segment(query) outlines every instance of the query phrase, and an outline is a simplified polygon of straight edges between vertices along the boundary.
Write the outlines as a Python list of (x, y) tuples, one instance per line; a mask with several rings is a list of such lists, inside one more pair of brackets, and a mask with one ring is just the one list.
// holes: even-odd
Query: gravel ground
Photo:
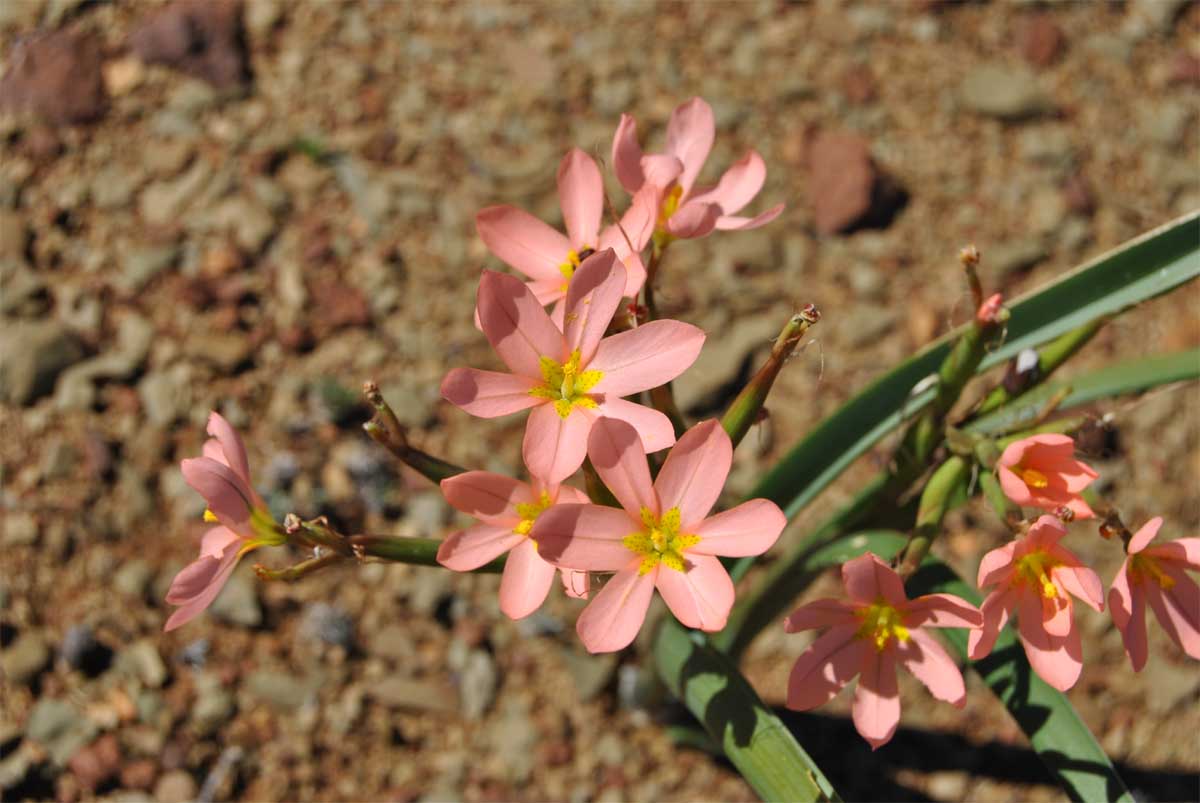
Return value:
[[(475, 420), (439, 400), (437, 383), (451, 365), (496, 363), (469, 315), (480, 267), (497, 267), (472, 230), (476, 209), (508, 202), (555, 220), (554, 168), (575, 144), (605, 161), (619, 113), (630, 110), (653, 145), (673, 106), (699, 93), (714, 105), (719, 131), (709, 172), (757, 147), (769, 168), (757, 209), (785, 200), (788, 211), (768, 228), (673, 246), (660, 288), (663, 309), (710, 332), (703, 357), (677, 386), (681, 402), (699, 416), (746, 356), (760, 353), (797, 304), (816, 302), (825, 318), (777, 384), (769, 421), (745, 442), (730, 482), (733, 497), (814, 424), (876, 375), (970, 314), (954, 255), (968, 241), (983, 250), (985, 283), (1014, 296), (1139, 233), (1199, 207), (1200, 5), (1163, 0), (1122, 3), (526, 3), (110, 2), (14, 0), (0, 5), (0, 327), (3, 514), (0, 544), (0, 794), (4, 799), (737, 800), (754, 796), (729, 765), (671, 742), (669, 726), (687, 718), (637, 683), (643, 652), (588, 658), (571, 632), (579, 605), (555, 595), (535, 617), (513, 624), (496, 607), (497, 578), (381, 564), (333, 569), (296, 585), (260, 584), (244, 566), (208, 616), (164, 637), (164, 588), (194, 552), (203, 504), (178, 475), (178, 459), (199, 453), (207, 411), (217, 408), (246, 434), (257, 482), (276, 511), (328, 516), (344, 530), (440, 536), (455, 523), (439, 496), (362, 436), (358, 384), (376, 378), (419, 444), (460, 464), (511, 473), (518, 466), (521, 419)], [(797, 720), (799, 736), (848, 799), (1059, 799), (1003, 708), (974, 680), (965, 712), (933, 702), (914, 682), (902, 683), (905, 719), (894, 743), (872, 755), (851, 729), (845, 699)], [(1108, 619), (1082, 610), (1088, 664), (1070, 699), (1145, 799), (1194, 799), (1197, 790), (1200, 675), (1153, 625), (1151, 665), (1135, 676)], [(1120, 456), (1099, 462), (1105, 491), (1132, 523), (1163, 514), (1168, 538), (1197, 533), (1200, 441), (1196, 385), (1109, 404), (1120, 430)], [(1073, 369), (1200, 344), (1200, 295), (1194, 285), (1124, 316), (1098, 337)], [(764, 699), (782, 705), (788, 668), (807, 640), (771, 629), (750, 648), (744, 668)], [(953, 515), (944, 554), (967, 572), (1003, 535), (981, 508)], [(799, 518), (781, 547), (849, 496), (887, 453), (881, 445)], [(1071, 542), (1109, 580), (1120, 557), (1081, 526)], [(280, 566), (300, 555), (263, 555)]]

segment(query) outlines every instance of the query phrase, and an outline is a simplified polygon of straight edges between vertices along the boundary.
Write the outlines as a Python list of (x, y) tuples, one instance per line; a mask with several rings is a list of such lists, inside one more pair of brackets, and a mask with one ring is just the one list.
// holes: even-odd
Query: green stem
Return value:
[[(358, 555), (387, 561), (429, 566), (440, 566), (437, 560), (437, 553), (442, 541), (437, 539), (415, 537), (414, 538), (378, 535), (355, 535), (347, 539)], [(482, 573), (498, 573), (503, 570), (506, 556), (502, 556), (472, 571)]]
[(899, 561), (898, 574), (904, 579), (910, 577), (917, 569), (928, 553), (933, 542), (941, 531), (943, 518), (957, 492), (961, 489), (968, 476), (968, 462), (961, 457), (953, 456), (940, 465), (932, 474), (921, 495), (915, 527), (905, 550)]
[(987, 468), (982, 469), (978, 478), (983, 495), (1000, 519), (1013, 531), (1017, 528), (1024, 517), (1022, 510), (1005, 495), (996, 476)]
[(369, 436), (399, 459), (435, 484), (451, 476), (464, 473), (465, 469), (430, 455), (410, 445), (405, 429), (383, 397), (376, 382), (365, 382), (363, 389), (366, 399), (374, 410), (374, 417), (362, 426)]

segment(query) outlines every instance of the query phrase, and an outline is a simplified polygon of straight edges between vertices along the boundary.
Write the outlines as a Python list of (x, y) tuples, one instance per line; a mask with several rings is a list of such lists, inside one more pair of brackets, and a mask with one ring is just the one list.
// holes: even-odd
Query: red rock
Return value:
[(809, 198), (817, 231), (826, 234), (845, 232), (864, 226), (885, 227), (908, 199), (902, 188), (878, 169), (871, 156), (867, 141), (858, 135), (844, 132), (819, 132), (808, 145)]
[(313, 283), (312, 295), (317, 307), (316, 319), (324, 331), (330, 331), (344, 327), (366, 325), (370, 320), (370, 310), (366, 299), (360, 291), (337, 280), (325, 279)]
[(862, 105), (875, 100), (877, 96), (877, 88), (874, 74), (867, 64), (859, 64), (848, 69), (842, 76), (842, 88), (848, 100), (853, 104)]
[(250, 76), (240, 0), (176, 0), (153, 15), (130, 35), (129, 44), (134, 53), (144, 62), (163, 64), (207, 81), (217, 87), (224, 88), (247, 82)]
[(141, 759), (125, 765), (120, 772), (120, 783), (123, 788), (128, 789), (148, 791), (153, 788), (157, 775), (157, 763), (148, 759)]
[(1171, 63), (1169, 78), (1170, 82), (1195, 85), (1200, 85), (1200, 55), (1181, 50), (1176, 54)]
[(17, 43), (12, 49), (7, 70), (0, 82), (0, 111), (33, 114), (53, 123), (66, 124), (90, 122), (102, 116), (109, 104), (101, 70), (102, 55), (100, 39), (96, 35), (70, 30), (33, 34)]
[(1065, 38), (1062, 30), (1048, 14), (1038, 14), (1028, 18), (1021, 27), (1018, 36), (1018, 44), (1023, 57), (1032, 65), (1038, 67), (1047, 67), (1059, 57), (1065, 44)]
[(120, 749), (115, 735), (110, 733), (102, 736), (90, 745), (76, 752), (68, 762), (69, 768), (79, 782), (81, 787), (89, 791), (93, 791), (107, 781), (113, 778), (119, 770), (121, 762)]

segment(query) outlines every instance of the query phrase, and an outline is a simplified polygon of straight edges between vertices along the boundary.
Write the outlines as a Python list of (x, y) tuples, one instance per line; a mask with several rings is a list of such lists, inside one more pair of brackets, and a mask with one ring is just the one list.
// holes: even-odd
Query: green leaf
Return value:
[[(1021, 644), (1010, 626), (1001, 632), (991, 655), (970, 664), (998, 697), (1028, 736), (1032, 747), (1048, 770), (1074, 801), (1133, 801), (1132, 797), (1110, 761), (1066, 697), (1043, 681), (1031, 668)], [(944, 564), (931, 559), (907, 582), (909, 597), (931, 593), (952, 593), (978, 606), (982, 600), (979, 593), (968, 585)], [(967, 661), (968, 630), (947, 628), (940, 631), (959, 661)]]
[[(1116, 313), (1168, 291), (1200, 275), (1200, 211), (1155, 229), (1085, 264), (1048, 285), (1012, 303), (1005, 343), (983, 360), (980, 371), (1007, 359), (1023, 349), (1043, 343), (1091, 320)], [(922, 408), (933, 396), (932, 387), (914, 395), (913, 388), (936, 371), (962, 329), (949, 333), (879, 379), (814, 428), (811, 433), (779, 461), (750, 494), (771, 499), (791, 518), (882, 437)]]
[(710, 646), (703, 633), (687, 630), (671, 619), (664, 622), (657, 634), (654, 651), (658, 671), (665, 684), (685, 705), (760, 797), (768, 801), (814, 801), (839, 799), (832, 786), (786, 726), (763, 702), (728, 658)]
[(1116, 396), (1140, 392), (1171, 383), (1200, 379), (1200, 348), (1170, 354), (1137, 358), (1113, 365), (1073, 379), (1041, 385), (1006, 405), (969, 424), (966, 430), (983, 434), (1001, 434), (1018, 429), (1037, 418), (1046, 402), (1064, 389), (1069, 390), (1059, 404), (1057, 409), (1065, 409)]

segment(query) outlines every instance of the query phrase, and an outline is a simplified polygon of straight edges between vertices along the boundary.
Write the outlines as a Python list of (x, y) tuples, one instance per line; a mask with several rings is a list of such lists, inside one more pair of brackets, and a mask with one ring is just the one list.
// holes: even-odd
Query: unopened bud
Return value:
[(972, 270), (976, 268), (981, 260), (981, 253), (977, 247), (972, 244), (962, 248), (959, 253), (959, 260), (965, 269)]
[(1022, 349), (1009, 363), (1001, 384), (1010, 396), (1018, 396), (1039, 380), (1041, 372), (1039, 354), (1033, 349)]
[(288, 513), (284, 518), (283, 526), (287, 534), (292, 535), (296, 534), (301, 529), (302, 523), (299, 517), (293, 513)]
[(1008, 319), (1008, 312), (1003, 306), (1003, 297), (1001, 293), (996, 293), (984, 300), (977, 310), (976, 319), (981, 326), (996, 326)]
[(1064, 505), (1057, 507), (1054, 511), (1054, 515), (1065, 524), (1072, 522), (1075, 518), (1075, 512), (1070, 508)]

